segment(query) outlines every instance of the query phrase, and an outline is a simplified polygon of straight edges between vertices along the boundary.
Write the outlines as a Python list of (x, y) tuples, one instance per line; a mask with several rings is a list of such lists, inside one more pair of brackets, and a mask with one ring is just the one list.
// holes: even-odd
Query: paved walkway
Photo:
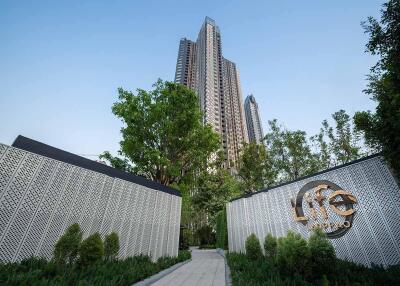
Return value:
[(185, 286), (183, 285), (192, 286), (225, 286), (225, 265), (224, 258), (215, 251), (217, 250), (204, 250), (192, 249), (192, 261), (186, 264), (154, 283), (153, 286)]

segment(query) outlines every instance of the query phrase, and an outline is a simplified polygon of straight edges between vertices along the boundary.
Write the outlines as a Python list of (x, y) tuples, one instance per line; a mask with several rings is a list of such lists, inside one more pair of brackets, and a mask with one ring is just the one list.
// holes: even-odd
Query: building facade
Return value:
[(264, 136), (261, 122), (260, 117), (258, 105), (253, 95), (250, 95), (246, 97), (244, 105), (246, 121), (247, 124), (248, 136), (250, 142), (256, 142), (254, 143), (260, 144)]
[(381, 156), (374, 155), (291, 182), (255, 193), (250, 196), (239, 198), (227, 204), (228, 239), (230, 252), (244, 252), (246, 238), (253, 232), (262, 242), (268, 233), (276, 237), (285, 236), (289, 230), (299, 233), (305, 238), (309, 237), (312, 230), (317, 227), (322, 229), (331, 240), (338, 258), (370, 266), (374, 264), (386, 266), (400, 264), (400, 188), (389, 168)]
[(237, 167), (239, 162), (237, 162), (243, 142), (248, 142), (247, 130), (243, 105), (242, 95), (239, 76), (239, 72), (236, 67), (235, 63), (223, 58), (223, 84), (224, 104), (226, 124), (225, 125), (226, 131), (225, 133), (226, 147), (228, 158), (232, 158), (231, 161), (233, 167)]
[(175, 78), (175, 82), (183, 84), (195, 91), (199, 98), (199, 102), (203, 115), (203, 123), (211, 125), (214, 130), (221, 135), (221, 146), (225, 153), (227, 160), (225, 164), (226, 168), (237, 168), (239, 156), (238, 155), (243, 142), (248, 142), (241, 90), (238, 70), (235, 64), (223, 58), (222, 53), (220, 30), (213, 19), (206, 17), (198, 35), (196, 43), (184, 38), (180, 41), (176, 71)]
[(183, 37), (180, 41), (179, 49), (176, 67), (175, 78), (175, 82), (182, 84), (192, 89), (196, 88), (195, 87), (195, 77), (196, 75), (195, 70), (196, 48), (196, 43), (193, 42)]
[(55, 243), (70, 224), (77, 223), (81, 226), (84, 238), (98, 231), (104, 240), (105, 235), (115, 232), (119, 235), (120, 244), (119, 259), (137, 255), (149, 255), (154, 261), (163, 256), (176, 256), (178, 252), (179, 233), (181, 210), (181, 197), (177, 191), (141, 177), (135, 176), (87, 159), (20, 136), (11, 147), (0, 143), (0, 262), (20, 261), (31, 256), (37, 256), (51, 259)]

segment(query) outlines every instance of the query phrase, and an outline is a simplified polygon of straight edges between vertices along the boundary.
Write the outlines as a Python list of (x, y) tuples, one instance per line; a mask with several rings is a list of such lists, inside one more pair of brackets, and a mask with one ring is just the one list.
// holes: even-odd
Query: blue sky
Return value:
[(222, 48), (224, 56), (236, 63), (240, 71), (243, 96), (253, 93), (259, 103), (264, 131), (268, 120), (276, 118), (288, 128), (305, 130), (310, 136), (318, 132), (322, 120), (341, 108), (351, 113), (360, 110), (374, 109), (376, 104), (361, 92), (366, 86), (366, 74), (377, 59), (363, 52), (368, 38), (359, 23), (369, 16), (378, 17), (383, 1), (362, 0), (344, 1), (177, 1), (75, 1), (2, 1), (0, 6), (0, 143), (10, 144), (20, 134), (77, 154), (98, 154), (105, 150), (116, 151), (119, 146), (121, 122), (111, 114), (111, 104), (117, 100), (117, 88), (121, 86), (126, 89), (150, 88), (157, 78), (173, 81), (179, 40), (182, 36), (195, 40), (205, 15), (215, 19), (222, 33)]

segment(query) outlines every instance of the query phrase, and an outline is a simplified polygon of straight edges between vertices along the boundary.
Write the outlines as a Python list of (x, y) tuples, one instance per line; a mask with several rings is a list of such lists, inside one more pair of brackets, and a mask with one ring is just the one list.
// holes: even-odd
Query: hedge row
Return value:
[(0, 264), (0, 285), (60, 285), (131, 285), (177, 263), (190, 259), (191, 255), (190, 251), (179, 251), (178, 257), (163, 257), (158, 259), (157, 262), (152, 262), (148, 256), (140, 256), (132, 257), (122, 260), (117, 260), (119, 249), (119, 239), (117, 233), (112, 233), (106, 236), (103, 242), (99, 234), (95, 233), (82, 241), (83, 234), (78, 224), (72, 224), (65, 232), (56, 243), (53, 253), (53, 258), (50, 262), (43, 258), (32, 257), (24, 260), (19, 263), (14, 263)]
[(42, 258), (38, 258), (34, 257), (26, 259), (19, 263), (0, 264), (0, 285), (19, 286), (54, 286), (81, 285), (117, 286), (131, 285), (174, 265), (175, 264), (190, 259), (191, 255), (189, 251), (179, 251), (178, 257), (173, 258), (167, 257), (161, 258), (156, 262), (152, 262), (148, 256), (138, 256), (132, 257), (122, 260), (104, 261), (81, 268), (78, 264), (66, 265), (61, 265), (53, 261), (47, 261)]
[(393, 266), (388, 269), (378, 266), (374, 266), (370, 268), (350, 262), (337, 259), (334, 250), (330, 242), (322, 231), (316, 230), (307, 241), (300, 235), (290, 231), (286, 237), (282, 237), (278, 239), (269, 235), (264, 239), (264, 254), (259, 240), (254, 234), (249, 236), (246, 242), (246, 254), (230, 253), (227, 256), (228, 262), (231, 272), (233, 285), (336, 285), (400, 285), (400, 266)]

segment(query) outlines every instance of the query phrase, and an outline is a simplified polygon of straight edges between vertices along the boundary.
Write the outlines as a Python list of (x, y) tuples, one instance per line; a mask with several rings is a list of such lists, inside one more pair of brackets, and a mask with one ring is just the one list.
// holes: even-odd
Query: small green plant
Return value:
[(56, 244), (53, 252), (53, 256), (55, 261), (60, 264), (65, 264), (67, 263), (72, 264), (76, 259), (78, 254), (79, 248), (82, 238), (82, 232), (79, 225), (76, 223), (68, 227), (63, 235), (59, 239)]
[(181, 262), (186, 260), (191, 259), (191, 252), (187, 250), (182, 250), (178, 252), (177, 262)]
[(95, 233), (84, 240), (83, 240), (79, 249), (80, 263), (81, 265), (86, 266), (95, 264), (99, 262), (103, 259), (104, 253), (104, 247), (103, 242), (99, 234), (100, 233)]
[(310, 252), (310, 258), (312, 270), (312, 275), (316, 278), (321, 278), (324, 274), (327, 275), (333, 272), (335, 268), (336, 256), (334, 248), (324, 232), (320, 229), (316, 229), (310, 237), (308, 241), (308, 245)]
[(255, 234), (251, 234), (246, 240), (245, 244), (246, 252), (247, 257), (251, 260), (257, 260), (261, 258), (262, 256), (262, 252), (260, 242), (256, 235)]
[(104, 256), (106, 261), (110, 261), (115, 260), (118, 255), (120, 246), (119, 242), (119, 238), (117, 233), (113, 232), (112, 233), (106, 236), (104, 242)]
[(269, 233), (265, 238), (264, 245), (265, 256), (267, 257), (274, 258), (276, 257), (277, 247), (278, 243), (277, 238), (273, 236)]

